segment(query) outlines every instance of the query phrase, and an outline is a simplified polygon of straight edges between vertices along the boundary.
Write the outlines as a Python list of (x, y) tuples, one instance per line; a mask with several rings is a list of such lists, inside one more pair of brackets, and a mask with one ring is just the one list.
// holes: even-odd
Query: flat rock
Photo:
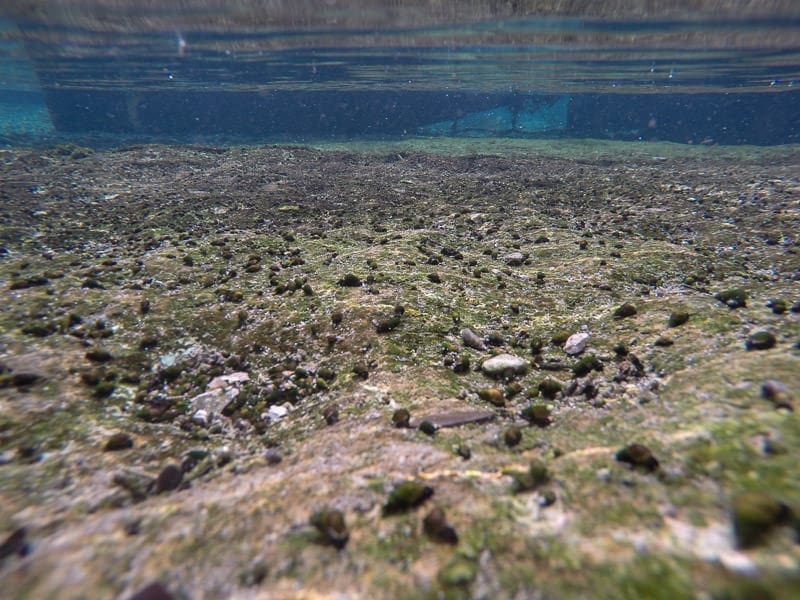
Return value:
[(209, 414), (221, 414), (226, 407), (238, 396), (240, 390), (233, 387), (216, 388), (198, 395), (189, 400), (189, 405), (192, 411), (198, 411), (202, 410)]
[(222, 375), (214, 378), (207, 386), (207, 391), (211, 391), (217, 389), (229, 387), (236, 384), (245, 382), (250, 380), (248, 373), (244, 372), (236, 372), (226, 375)]
[(584, 351), (591, 336), (589, 333), (581, 332), (572, 335), (568, 338), (564, 346), (564, 351), (569, 355), (576, 355), (580, 354)]
[(522, 374), (526, 373), (529, 367), (529, 363), (524, 359), (514, 355), (503, 353), (490, 358), (483, 362), (481, 369), (486, 374), (495, 377), (501, 376), (510, 371), (512, 374)]
[(438, 428), (456, 427), (462, 425), (473, 423), (479, 423), (491, 420), (495, 415), (494, 411), (484, 410), (455, 410), (424, 416), (420, 421), (429, 421)]

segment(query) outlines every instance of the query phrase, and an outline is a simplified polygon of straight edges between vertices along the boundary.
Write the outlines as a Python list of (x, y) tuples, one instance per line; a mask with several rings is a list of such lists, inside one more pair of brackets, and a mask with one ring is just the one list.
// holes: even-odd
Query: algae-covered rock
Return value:
[(310, 519), (310, 523), (317, 529), (321, 536), (321, 540), (325, 543), (332, 545), (338, 549), (343, 548), (347, 543), (349, 539), (349, 534), (344, 515), (341, 511), (333, 509), (326, 508), (317, 511), (313, 513)]
[(497, 407), (501, 407), (505, 406), (506, 402), (505, 396), (503, 394), (499, 389), (493, 388), (486, 388), (478, 391), (478, 396), (483, 400)]
[(613, 318), (620, 319), (630, 317), (636, 315), (637, 311), (636, 307), (633, 304), (625, 302), (613, 312)]
[(382, 514), (386, 516), (404, 512), (416, 507), (423, 503), (435, 493), (433, 489), (418, 482), (417, 481), (404, 481), (394, 487), (382, 509)]
[(776, 344), (777, 340), (774, 334), (768, 331), (757, 331), (749, 336), (746, 342), (746, 350), (765, 350), (773, 348)]
[(554, 398), (559, 393), (563, 390), (563, 384), (560, 382), (552, 378), (546, 378), (540, 382), (538, 386), (538, 392), (544, 397), (550, 399)]
[(550, 479), (550, 474), (544, 462), (538, 459), (534, 459), (530, 462), (528, 470), (511, 472), (512, 482), (511, 491), (515, 494), (533, 490), (547, 483)]
[(791, 516), (791, 511), (786, 505), (764, 492), (756, 491), (739, 493), (734, 497), (731, 508), (731, 515), (734, 532), (738, 547), (745, 549), (754, 547), (764, 542), (774, 527), (788, 521)]
[(428, 536), (432, 540), (438, 543), (450, 544), (454, 545), (458, 543), (458, 536), (454, 528), (447, 522), (444, 510), (440, 507), (434, 507), (426, 516), (423, 521), (423, 527), (425, 532)]
[(338, 285), (344, 287), (361, 287), (362, 283), (361, 279), (353, 273), (346, 273), (343, 277), (338, 280)]
[(532, 404), (521, 411), (520, 416), (531, 424), (541, 427), (545, 427), (551, 423), (551, 410), (546, 404)]
[(617, 461), (629, 464), (632, 468), (638, 468), (650, 472), (652, 472), (659, 468), (659, 463), (651, 451), (647, 446), (637, 443), (633, 443), (621, 449), (616, 453), (615, 458)]
[(747, 294), (743, 289), (737, 288), (717, 292), (714, 297), (719, 301), (726, 305), (731, 309), (742, 308), (746, 307)]
[(589, 373), (594, 370), (599, 371), (603, 371), (603, 364), (595, 355), (590, 354), (585, 356), (584, 356), (574, 364), (572, 368), (573, 372), (576, 377), (581, 377)]
[(511, 447), (515, 447), (521, 442), (522, 438), (522, 430), (517, 426), (513, 425), (506, 429), (503, 434), (503, 439), (506, 446)]
[(689, 311), (682, 310), (676, 310), (671, 313), (668, 320), (668, 327), (673, 328), (680, 326), (688, 322), (690, 315)]

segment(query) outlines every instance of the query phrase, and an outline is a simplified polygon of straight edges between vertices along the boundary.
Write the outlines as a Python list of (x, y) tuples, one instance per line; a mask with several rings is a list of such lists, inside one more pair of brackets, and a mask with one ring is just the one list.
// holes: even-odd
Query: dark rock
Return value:
[(143, 298), (140, 302), (140, 314), (145, 315), (149, 313), (151, 305), (150, 300), (146, 298)]
[(437, 427), (431, 422), (427, 420), (423, 420), (419, 425), (419, 430), (427, 435), (431, 436), (436, 433)]
[(129, 598), (129, 600), (174, 600), (175, 597), (159, 582), (153, 582), (140, 589)]
[(655, 347), (669, 347), (674, 345), (674, 341), (670, 338), (664, 337), (658, 337), (654, 342)]
[(761, 387), (761, 394), (763, 398), (770, 401), (778, 408), (793, 410), (793, 405), (791, 395), (787, 386), (780, 381), (776, 380), (766, 380)]
[(382, 509), (382, 513), (387, 516), (407, 511), (420, 505), (434, 494), (434, 490), (430, 487), (419, 483), (415, 481), (405, 481), (394, 487)]
[(506, 403), (506, 399), (501, 391), (495, 388), (486, 388), (478, 391), (478, 395), (481, 399), (490, 403), (495, 406), (504, 407)]
[(509, 447), (515, 447), (521, 442), (522, 438), (522, 433), (521, 429), (517, 426), (511, 426), (504, 431), (503, 438), (505, 445)]
[(38, 286), (46, 285), (49, 281), (45, 276), (30, 276), (29, 277), (21, 279), (12, 280), (9, 286), (9, 290), (18, 290)]
[(431, 273), (427, 275), (427, 279), (432, 283), (436, 284), (440, 284), (442, 281), (440, 276), (436, 273)]
[(425, 532), (434, 542), (454, 545), (458, 543), (458, 536), (454, 528), (447, 523), (445, 514), (443, 509), (439, 507), (434, 507), (423, 520), (423, 527)]
[(482, 339), (469, 328), (463, 328), (460, 333), (462, 340), (466, 346), (470, 347), (477, 350), (486, 350), (486, 347)]
[(678, 310), (671, 313), (668, 322), (668, 327), (672, 328), (677, 327), (684, 324), (689, 321), (690, 316), (690, 312), (682, 310)]
[(134, 444), (132, 437), (128, 434), (123, 432), (118, 432), (109, 437), (104, 446), (104, 451), (118, 451), (132, 448)]
[(547, 483), (550, 479), (550, 474), (546, 466), (541, 460), (533, 459), (529, 464), (528, 470), (523, 472), (515, 472), (511, 473), (512, 479), (512, 485), (511, 489), (512, 493), (519, 493), (533, 490)]
[(11, 374), (10, 381), (13, 386), (19, 388), (26, 388), (39, 383), (44, 380), (44, 377), (40, 374), (32, 372), (24, 372), (15, 372)]
[(26, 556), (29, 552), (29, 548), (26, 539), (26, 529), (23, 527), (19, 527), (10, 534), (0, 545), (0, 565), (7, 558), (15, 554), (20, 557)]
[(727, 306), (731, 309), (742, 308), (746, 307), (746, 303), (747, 297), (746, 292), (742, 289), (737, 288), (719, 292), (713, 297)]
[(402, 408), (394, 411), (392, 418), (392, 422), (395, 427), (400, 428), (405, 428), (409, 427), (410, 413), (407, 409)]
[(338, 406), (334, 404), (335, 405), (329, 405), (323, 408), (322, 415), (325, 420), (327, 425), (331, 426), (335, 424), (339, 421), (339, 410)]
[(264, 456), (268, 464), (273, 466), (278, 464), (282, 462), (282, 456), (278, 449), (270, 448), (265, 451)]
[(582, 377), (594, 370), (598, 371), (602, 371), (604, 367), (602, 362), (594, 355), (588, 355), (584, 356), (574, 364), (572, 368), (573, 372), (576, 377)]
[(615, 460), (631, 465), (634, 468), (638, 468), (650, 472), (657, 470), (660, 464), (648, 447), (638, 443), (633, 443), (619, 450), (615, 456)]
[(355, 275), (351, 273), (347, 273), (337, 282), (339, 286), (346, 287), (361, 287), (362, 283), (361, 279)]
[(342, 549), (347, 543), (349, 539), (349, 533), (346, 524), (344, 515), (341, 511), (333, 509), (322, 509), (311, 515), (310, 522), (318, 531), (321, 535), (323, 543), (332, 545), (338, 549)]
[(764, 492), (756, 491), (739, 493), (733, 500), (731, 510), (731, 516), (738, 547), (744, 549), (752, 548), (761, 544), (765, 541), (769, 533), (778, 525), (786, 523), (791, 517), (791, 511), (786, 505), (773, 498)]
[(180, 486), (183, 479), (183, 473), (181, 469), (178, 465), (170, 464), (163, 468), (154, 482), (154, 493), (159, 494), (165, 492), (172, 491), (176, 489)]
[(613, 316), (614, 318), (619, 319), (625, 318), (633, 316), (637, 314), (637, 309), (633, 304), (629, 303), (624, 303), (614, 311)]
[(541, 381), (538, 386), (538, 392), (544, 397), (550, 399), (554, 398), (559, 393), (563, 390), (563, 383), (549, 377)]
[(374, 321), (373, 320), (373, 324), (375, 328), (377, 333), (386, 333), (391, 331), (397, 328), (401, 324), (402, 320), (400, 315), (395, 314), (391, 316)]
[(520, 414), (521, 417), (530, 423), (542, 427), (547, 427), (551, 422), (551, 411), (549, 407), (543, 404), (531, 404), (531, 405), (523, 409)]
[(110, 352), (104, 349), (100, 348), (92, 348), (85, 353), (86, 358), (94, 362), (105, 363), (111, 361), (113, 357)]
[(766, 306), (770, 308), (774, 314), (779, 315), (784, 314), (788, 309), (787, 303), (781, 299), (773, 299), (767, 302)]
[(456, 449), (456, 454), (465, 460), (469, 460), (472, 456), (471, 449), (468, 445), (464, 444), (459, 444)]
[(768, 331), (758, 331), (749, 336), (746, 342), (746, 350), (765, 350), (773, 348), (776, 344), (777, 341), (775, 335)]

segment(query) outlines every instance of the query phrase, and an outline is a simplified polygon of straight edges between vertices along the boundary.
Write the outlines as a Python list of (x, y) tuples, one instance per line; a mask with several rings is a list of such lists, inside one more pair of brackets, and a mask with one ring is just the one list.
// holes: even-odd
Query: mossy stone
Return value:
[(734, 497), (731, 509), (731, 516), (738, 547), (745, 549), (754, 547), (763, 543), (773, 528), (788, 521), (791, 516), (791, 512), (787, 506), (764, 492), (755, 491), (741, 493)]
[(746, 342), (746, 350), (765, 350), (773, 348), (777, 342), (775, 335), (768, 331), (762, 331), (764, 330), (753, 333), (749, 336)]
[(332, 545), (338, 549), (342, 549), (347, 543), (349, 539), (349, 534), (344, 515), (340, 510), (326, 508), (313, 513), (310, 519), (310, 524), (317, 529), (321, 536), (322, 542)]
[(599, 371), (603, 371), (603, 363), (594, 355), (589, 354), (584, 356), (573, 365), (572, 369), (575, 376), (580, 377), (584, 376), (594, 370)]
[(550, 399), (554, 398), (559, 393), (563, 390), (563, 383), (551, 378), (546, 378), (539, 383), (538, 388), (539, 393), (544, 397)]
[(394, 411), (392, 418), (392, 422), (395, 427), (400, 428), (405, 428), (409, 427), (410, 413), (407, 409), (402, 408)]
[(649, 448), (643, 444), (633, 443), (619, 450), (615, 455), (615, 460), (626, 463), (634, 467), (650, 472), (654, 471), (659, 468), (659, 463)]
[(506, 403), (503, 393), (498, 388), (486, 388), (478, 391), (478, 396), (483, 400), (490, 403), (495, 406), (500, 407), (504, 407)]
[(344, 287), (361, 287), (362, 283), (361, 279), (353, 273), (346, 273), (342, 278), (337, 281), (338, 285)]
[(550, 481), (550, 474), (545, 463), (538, 459), (533, 459), (530, 463), (527, 471), (511, 473), (512, 479), (511, 491), (515, 494), (533, 490)]
[(511, 426), (504, 431), (503, 438), (505, 444), (509, 447), (515, 447), (521, 442), (522, 438), (522, 433), (521, 429), (517, 426)]
[(395, 314), (389, 317), (379, 319), (374, 322), (374, 326), (377, 333), (386, 333), (391, 331), (397, 328), (401, 324), (402, 320), (400, 315)]
[(684, 324), (689, 321), (690, 316), (690, 312), (683, 310), (679, 310), (671, 312), (668, 322), (668, 327), (672, 328), (677, 327)]
[(426, 516), (423, 521), (423, 528), (428, 537), (435, 542), (454, 545), (458, 543), (458, 536), (454, 528), (447, 523), (446, 517), (444, 511), (441, 507), (434, 507)]
[(551, 410), (546, 404), (532, 404), (531, 405), (523, 409), (520, 414), (521, 417), (532, 424), (536, 425), (540, 427), (545, 427), (551, 423)]
[(731, 309), (742, 308), (746, 307), (747, 294), (743, 289), (735, 288), (719, 292), (715, 296), (716, 299), (726, 305)]
[(405, 512), (422, 504), (434, 494), (434, 490), (430, 487), (415, 481), (403, 481), (394, 487), (382, 508), (382, 513), (386, 516)]
[(439, 573), (437, 578), (441, 586), (445, 588), (465, 587), (474, 581), (477, 576), (477, 567), (474, 562), (458, 555), (446, 565)]
[(614, 318), (619, 319), (631, 317), (637, 314), (637, 309), (633, 304), (625, 302), (614, 311), (613, 316)]
[(109, 437), (104, 446), (104, 451), (118, 451), (132, 448), (134, 444), (133, 440), (130, 435), (124, 432), (117, 432)]

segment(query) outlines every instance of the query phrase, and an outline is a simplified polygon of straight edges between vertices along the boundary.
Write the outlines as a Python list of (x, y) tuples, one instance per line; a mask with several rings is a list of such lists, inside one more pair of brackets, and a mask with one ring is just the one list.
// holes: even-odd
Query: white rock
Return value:
[(590, 338), (590, 334), (585, 332), (580, 332), (572, 335), (568, 338), (564, 346), (564, 351), (570, 355), (577, 355), (582, 353), (585, 349)]
[(224, 389), (219, 388), (205, 392), (194, 397), (189, 401), (190, 408), (196, 411), (203, 410), (210, 414), (220, 414), (238, 395), (240, 391), (236, 388), (231, 387)]
[(193, 421), (202, 427), (206, 427), (209, 421), (209, 416), (207, 411), (203, 409), (198, 409), (192, 417)]
[(268, 416), (271, 421), (277, 421), (283, 418), (288, 414), (288, 410), (286, 407), (278, 405), (274, 405), (269, 407)]
[(236, 384), (248, 381), (250, 380), (248, 373), (244, 372), (237, 372), (226, 375), (222, 375), (214, 378), (207, 386), (207, 392), (216, 389), (229, 387)]
[(499, 354), (483, 362), (481, 368), (485, 374), (492, 376), (501, 376), (509, 371), (515, 374), (522, 374), (526, 373), (529, 367), (529, 363), (524, 358), (509, 354)]

